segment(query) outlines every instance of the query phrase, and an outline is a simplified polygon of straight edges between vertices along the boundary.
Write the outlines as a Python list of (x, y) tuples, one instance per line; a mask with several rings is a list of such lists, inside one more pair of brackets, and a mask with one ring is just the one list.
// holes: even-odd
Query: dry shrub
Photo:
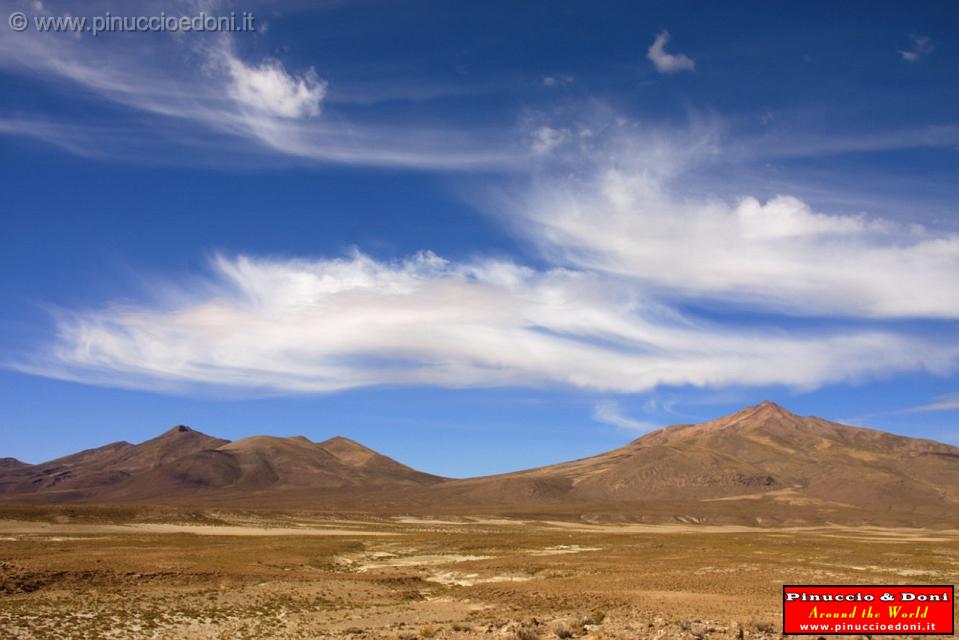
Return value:
[(540, 635), (535, 629), (528, 627), (519, 627), (514, 633), (514, 640), (540, 640)]

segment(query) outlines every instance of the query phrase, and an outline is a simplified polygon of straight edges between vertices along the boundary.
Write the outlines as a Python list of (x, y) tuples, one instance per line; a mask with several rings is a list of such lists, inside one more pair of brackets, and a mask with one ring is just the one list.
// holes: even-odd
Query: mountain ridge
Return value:
[(338, 435), (316, 443), (306, 437), (253, 436), (230, 442), (180, 425), (136, 446), (120, 441), (37, 465), (0, 465), (0, 502), (121, 502), (317, 508), (339, 510), (439, 513), (494, 512), (498, 513), (603, 514), (606, 518), (648, 521), (676, 520), (784, 525), (805, 523), (862, 522), (908, 526), (959, 524), (959, 448), (929, 440), (917, 439), (795, 414), (769, 401), (699, 424), (677, 424), (647, 433), (617, 449), (567, 462), (502, 474), (463, 479), (442, 478), (413, 469), (348, 438)]

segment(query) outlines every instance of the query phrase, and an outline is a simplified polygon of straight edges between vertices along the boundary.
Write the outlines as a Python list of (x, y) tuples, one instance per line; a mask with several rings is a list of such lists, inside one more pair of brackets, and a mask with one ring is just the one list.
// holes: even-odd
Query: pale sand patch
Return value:
[(476, 524), (491, 526), (517, 526), (530, 524), (528, 520), (501, 518), (479, 517), (470, 517), (471, 521)]
[(299, 527), (270, 527), (236, 526), (192, 525), (145, 523), (128, 526), (131, 528), (152, 533), (192, 533), (198, 535), (244, 536), (394, 536), (399, 534), (392, 532), (303, 526)]
[(910, 577), (921, 576), (936, 576), (945, 575), (945, 571), (939, 571), (915, 569), (900, 569), (895, 567), (870, 565), (863, 566), (847, 565), (837, 565), (837, 568), (847, 568), (856, 571), (868, 571), (872, 572), (892, 574)]
[(527, 555), (540, 556), (545, 556), (571, 554), (592, 551), (601, 551), (602, 547), (593, 547), (571, 544), (569, 545), (557, 545), (548, 547), (541, 549), (529, 551)]
[(957, 542), (956, 538), (936, 537), (908, 538), (873, 536), (838, 535), (820, 534), (823, 538), (838, 540), (869, 543), (872, 544), (884, 544), (897, 545), (910, 544), (914, 542)]
[(469, 521), (465, 520), (447, 520), (422, 517), (410, 517), (405, 516), (393, 518), (393, 521), (402, 524), (427, 525), (435, 525), (458, 526), (473, 524)]
[(425, 579), (429, 581), (451, 586), (473, 586), (477, 584), (515, 582), (524, 582), (533, 579), (529, 576), (500, 575), (486, 576), (482, 576), (476, 573), (464, 573), (449, 571), (444, 571), (435, 573)]
[(392, 532), (332, 528), (229, 526), (150, 523), (141, 523), (126, 525), (77, 524), (56, 524), (44, 522), (8, 520), (0, 520), (0, 534), (60, 535), (81, 534), (93, 535), (102, 534), (166, 534), (185, 533), (210, 536), (394, 536), (399, 534)]
[(906, 528), (892, 528), (867, 526), (855, 527), (832, 525), (821, 532), (824, 537), (841, 538), (858, 541), (898, 543), (921, 542), (949, 542), (959, 540), (959, 530), (937, 530)]
[(337, 560), (348, 565), (359, 573), (385, 568), (431, 566), (489, 559), (493, 556), (477, 555), (442, 554), (401, 556), (381, 552), (367, 555), (366, 558), (355, 559), (346, 557)]
[(863, 526), (855, 527), (831, 524), (822, 526), (796, 527), (754, 527), (739, 525), (717, 525), (677, 523), (673, 524), (645, 524), (639, 523), (617, 524), (592, 524), (569, 521), (541, 521), (536, 524), (546, 527), (575, 531), (602, 533), (619, 533), (676, 534), (683, 533), (702, 534), (725, 533), (763, 533), (773, 535), (779, 535), (789, 533), (853, 539), (880, 542), (945, 542), (959, 539), (959, 529), (941, 530)]
[(548, 527), (574, 531), (604, 533), (621, 533), (625, 534), (634, 533), (666, 534), (685, 533), (752, 533), (761, 532), (766, 529), (736, 525), (702, 525), (680, 524), (642, 524), (638, 523), (622, 524), (590, 524), (562, 521), (544, 521), (540, 524)]
[(528, 521), (519, 519), (501, 518), (473, 516), (463, 516), (457, 519), (445, 519), (425, 517), (402, 516), (392, 518), (392, 521), (401, 524), (426, 525), (457, 526), (470, 526), (474, 525), (495, 526), (521, 526), (529, 523)]
[(756, 501), (768, 498), (774, 501), (784, 503), (795, 506), (808, 506), (812, 505), (821, 506), (828, 506), (848, 508), (854, 508), (854, 506), (846, 503), (825, 500), (813, 497), (807, 497), (799, 495), (797, 488), (786, 488), (782, 489), (757, 493), (745, 494), (701, 500), (703, 502), (746, 501)]

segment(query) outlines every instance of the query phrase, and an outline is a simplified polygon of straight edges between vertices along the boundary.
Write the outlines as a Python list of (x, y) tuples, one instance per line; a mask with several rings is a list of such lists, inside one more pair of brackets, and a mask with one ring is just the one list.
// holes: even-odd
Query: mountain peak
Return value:
[(330, 438), (320, 443), (321, 446), (325, 446), (329, 445), (334, 446), (352, 447), (355, 448), (368, 449), (368, 448), (352, 439), (338, 435)]
[(756, 405), (750, 406), (719, 418), (696, 424), (684, 424), (667, 427), (640, 437), (634, 443), (647, 444), (653, 441), (665, 439), (669, 440), (708, 437), (710, 434), (747, 431), (768, 433), (773, 432), (791, 432), (807, 423), (808, 419), (802, 417), (771, 401), (764, 401)]
[(777, 409), (782, 410), (783, 408), (775, 402), (768, 400), (766, 400), (754, 406), (757, 408), (766, 408)]
[(161, 435), (176, 435), (184, 433), (194, 432), (195, 430), (188, 426), (180, 424), (173, 427)]
[(755, 413), (757, 415), (773, 415), (794, 417), (798, 417), (798, 416), (780, 405), (774, 402), (766, 400), (751, 408)]
[(369, 463), (374, 460), (382, 458), (380, 454), (357, 442), (348, 438), (341, 436), (335, 436), (317, 444), (343, 462), (350, 465), (357, 466)]
[(31, 465), (12, 457), (5, 457), (0, 459), (0, 470), (4, 470), (17, 469), (27, 467)]
[(140, 451), (154, 447), (173, 450), (180, 450), (184, 447), (190, 449), (198, 447), (213, 448), (228, 443), (229, 441), (210, 436), (186, 425), (177, 425), (159, 435), (135, 446)]
[(724, 425), (730, 425), (739, 423), (744, 421), (753, 422), (760, 420), (780, 419), (793, 420), (797, 420), (801, 419), (799, 415), (793, 413), (776, 403), (771, 401), (764, 401), (756, 405), (748, 407), (722, 418), (712, 421), (712, 423), (721, 423)]

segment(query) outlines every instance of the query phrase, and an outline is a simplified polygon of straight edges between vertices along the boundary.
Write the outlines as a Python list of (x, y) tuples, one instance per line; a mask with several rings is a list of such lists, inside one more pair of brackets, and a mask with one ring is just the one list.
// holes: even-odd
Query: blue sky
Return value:
[[(24, 13), (27, 30), (0, 29), (0, 213), (5, 241), (0, 256), (0, 453), (33, 462), (114, 440), (142, 441), (180, 422), (228, 439), (254, 434), (349, 436), (424, 470), (457, 476), (499, 472), (593, 454), (620, 445), (657, 426), (705, 420), (769, 398), (800, 412), (959, 444), (959, 107), (959, 11), (949, 3), (740, 3), (734, 7), (684, 3), (177, 3), (93, 2), (77, 7), (45, 0), (1, 2), (3, 14)], [(38, 33), (35, 20), (51, 16), (193, 16), (252, 12), (257, 30), (250, 33)]]

